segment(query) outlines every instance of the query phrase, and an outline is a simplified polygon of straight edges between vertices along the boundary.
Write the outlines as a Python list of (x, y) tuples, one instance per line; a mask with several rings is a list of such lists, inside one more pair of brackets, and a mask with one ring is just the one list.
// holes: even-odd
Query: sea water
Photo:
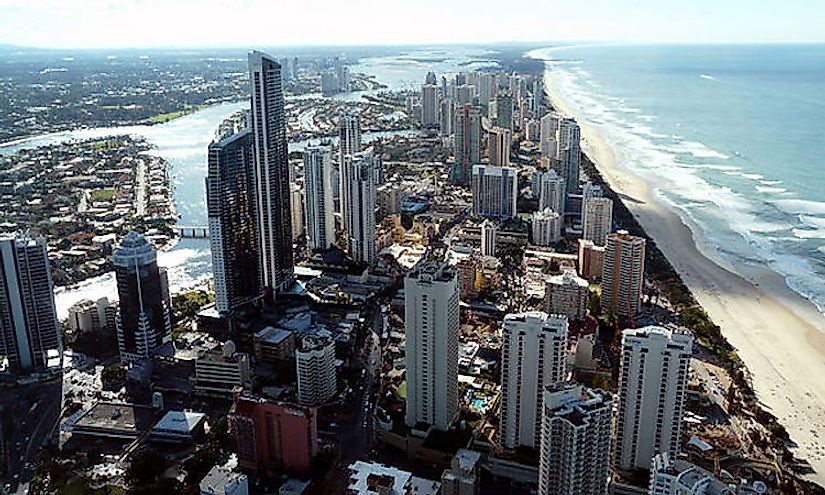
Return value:
[(689, 46), (609, 45), (558, 47), (534, 51), (530, 55), (545, 59), (554, 88), (579, 119), (596, 126), (616, 154), (617, 164), (648, 180), (662, 198), (688, 222), (704, 252), (724, 266), (737, 270), (749, 264), (765, 266), (783, 275), (789, 287), (825, 310), (825, 95), (825, 45), (811, 45), (693, 45)]

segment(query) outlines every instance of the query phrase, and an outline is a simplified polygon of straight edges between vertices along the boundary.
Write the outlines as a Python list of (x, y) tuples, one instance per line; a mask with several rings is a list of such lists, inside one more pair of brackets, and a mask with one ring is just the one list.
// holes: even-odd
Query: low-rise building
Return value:
[(479, 472), (481, 453), (466, 449), (459, 449), (451, 462), (451, 467), (442, 474), (441, 483), (441, 495), (477, 495), (480, 493)]
[(295, 340), (293, 332), (285, 329), (268, 326), (255, 333), (253, 340), (253, 347), (256, 360), (260, 363), (276, 364), (280, 364), (293, 360), (295, 353)]
[(413, 476), (411, 472), (374, 462), (357, 461), (348, 467), (349, 475), (349, 481), (346, 495), (437, 495), (441, 493), (441, 483)]
[(660, 453), (653, 457), (650, 476), (649, 495), (736, 495), (738, 491), (735, 491), (720, 481), (710, 472), (687, 461), (671, 459), (667, 453)]
[(195, 364), (194, 391), (196, 395), (223, 397), (230, 397), (233, 389), (237, 387), (244, 387), (249, 385), (251, 380), (251, 373), (248, 355), (236, 351), (234, 342), (228, 341), (223, 344), (214, 342), (199, 352)]
[(200, 495), (249, 495), (248, 479), (245, 474), (236, 472), (225, 466), (214, 466), (207, 474), (199, 484)]
[(153, 441), (172, 443), (183, 443), (190, 442), (204, 435), (204, 424), (206, 415), (203, 413), (187, 411), (168, 411), (155, 425), (151, 430), (150, 437)]

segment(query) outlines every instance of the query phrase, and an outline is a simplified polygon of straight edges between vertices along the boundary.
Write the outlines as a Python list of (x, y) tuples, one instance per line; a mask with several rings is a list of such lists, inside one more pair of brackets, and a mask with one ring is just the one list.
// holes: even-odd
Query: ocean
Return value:
[(684, 46), (614, 45), (557, 47), (533, 51), (531, 55), (546, 60), (554, 88), (579, 119), (596, 127), (615, 153), (617, 164), (648, 180), (661, 199), (671, 206), (689, 224), (703, 253), (724, 267), (744, 275), (743, 266), (758, 265), (781, 273), (789, 287), (825, 311), (825, 139), (822, 135), (825, 110), (825, 45), (696, 45)]

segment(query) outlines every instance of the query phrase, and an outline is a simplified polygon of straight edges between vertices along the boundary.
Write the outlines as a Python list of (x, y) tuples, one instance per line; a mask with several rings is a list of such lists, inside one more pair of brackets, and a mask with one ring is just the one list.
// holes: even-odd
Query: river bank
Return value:
[[(747, 272), (738, 274), (717, 264), (702, 253), (702, 239), (697, 239), (691, 227), (658, 195), (654, 185), (628, 171), (618, 163), (612, 149), (600, 134), (598, 128), (581, 121), (584, 152), (591, 158), (598, 170), (670, 262), (697, 300), (733, 347), (749, 371), (753, 387), (761, 404), (778, 419), (798, 445), (793, 453), (809, 462), (816, 472), (811, 478), (819, 483), (825, 482), (825, 421), (822, 417), (822, 405), (825, 401), (825, 384), (819, 378), (825, 371), (825, 319), (813, 305), (791, 290), (779, 274), (757, 266), (741, 267)], [(565, 114), (575, 115), (554, 87), (552, 74), (546, 70), (544, 79), (546, 88), (553, 105)]]

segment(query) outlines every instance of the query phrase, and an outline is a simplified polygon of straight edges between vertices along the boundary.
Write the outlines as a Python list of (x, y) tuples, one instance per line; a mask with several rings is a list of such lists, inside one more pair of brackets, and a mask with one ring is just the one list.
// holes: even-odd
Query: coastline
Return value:
[[(693, 231), (674, 210), (656, 195), (651, 184), (617, 164), (612, 149), (596, 128), (585, 122), (580, 122), (583, 140), (582, 148), (614, 191), (622, 197), (623, 202), (670, 262), (694, 296), (736, 351), (748, 369), (753, 387), (762, 406), (776, 417), (798, 445), (792, 452), (810, 463), (816, 472), (808, 477), (821, 484), (825, 482), (825, 421), (821, 416), (825, 401), (825, 384), (818, 378), (825, 375), (825, 318), (812, 303), (790, 289), (781, 274), (762, 268), (748, 268), (744, 277), (722, 267), (702, 253)], [(575, 115), (555, 89), (549, 69), (545, 69), (544, 80), (547, 93), (553, 105), (565, 114)]]

